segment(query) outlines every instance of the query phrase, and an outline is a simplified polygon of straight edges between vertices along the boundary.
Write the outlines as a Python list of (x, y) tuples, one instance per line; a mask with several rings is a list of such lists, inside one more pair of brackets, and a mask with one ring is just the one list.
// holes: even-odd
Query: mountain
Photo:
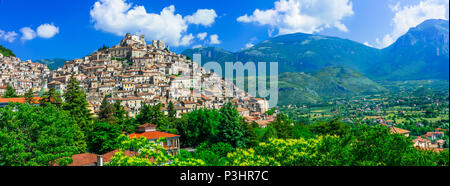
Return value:
[(431, 19), (433, 20), (428, 20), (409, 30), (406, 34), (402, 36), (392, 45), (382, 50), (381, 61), (374, 66), (373, 71), (367, 71), (366, 73), (376, 77), (382, 77), (382, 79), (391, 80), (407, 80), (430, 79), (449, 79), (449, 21), (445, 20)]
[(264, 41), (250, 48), (233, 53), (222, 49), (210, 47), (185, 50), (182, 54), (191, 56), (195, 53), (202, 53), (202, 62), (215, 61), (221, 63), (229, 61), (233, 62), (238, 61), (246, 62), (250, 61), (259, 62), (270, 62), (275, 61), (279, 62), (279, 72), (314, 72), (325, 67), (334, 66), (342, 66), (359, 72), (370, 78), (380, 80), (406, 80), (429, 79), (449, 79), (449, 73), (448, 69), (449, 65), (449, 22), (445, 20), (427, 20), (416, 27), (411, 29), (390, 46), (381, 50), (374, 48), (349, 40), (336, 37), (299, 33), (279, 36)]
[(10, 56), (14, 56), (15, 58), (15, 55), (11, 50), (6, 48), (1, 45), (0, 46), (0, 52), (3, 56), (7, 57)]
[(234, 62), (236, 58), (234, 53), (225, 50), (220, 48), (212, 47), (202, 47), (198, 48), (188, 49), (182, 52), (184, 55), (192, 57), (194, 53), (195, 54), (201, 54), (202, 58), (202, 62), (203, 64), (207, 62), (213, 61), (220, 62)]
[(245, 63), (249, 61), (260, 62), (279, 62), (279, 72), (311, 72), (316, 71), (328, 66), (344, 66), (356, 70), (366, 70), (371, 64), (372, 60), (366, 60), (376, 58), (379, 50), (367, 46), (350, 40), (326, 36), (297, 33), (296, 34), (282, 35), (262, 42), (250, 48), (234, 53), (217, 48), (212, 47), (192, 49), (185, 50), (182, 54), (191, 56), (195, 53), (202, 53), (202, 62), (214, 61), (221, 62), (228, 62), (241, 61)]
[(65, 62), (69, 60), (65, 59), (59, 58), (54, 58), (52, 59), (44, 59), (36, 60), (33, 62), (42, 63), (40, 64), (45, 64), (52, 70), (54, 70), (60, 67), (64, 66)]
[(386, 92), (387, 89), (359, 73), (348, 68), (342, 67), (326, 67), (318, 71), (311, 73), (297, 72), (291, 73), (293, 72), (284, 73), (279, 75), (279, 105), (284, 105), (295, 104), (297, 105), (315, 103), (325, 100), (331, 97), (348, 97), (356, 95)]

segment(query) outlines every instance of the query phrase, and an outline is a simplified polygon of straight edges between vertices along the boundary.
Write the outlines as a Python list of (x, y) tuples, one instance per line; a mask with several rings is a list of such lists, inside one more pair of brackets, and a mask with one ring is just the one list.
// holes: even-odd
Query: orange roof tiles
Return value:
[[(0, 98), (0, 103), (7, 103), (11, 102), (16, 103), (24, 103), (26, 102), (25, 98), (21, 97), (23, 98)], [(38, 101), (42, 98), (38, 97), (34, 97), (34, 103), (36, 104), (40, 102)]]
[(92, 166), (97, 164), (97, 156), (96, 154), (88, 153), (85, 153), (81, 154), (77, 154), (72, 156), (73, 161), (74, 162), (68, 165), (70, 166)]
[(144, 137), (150, 140), (155, 139), (164, 138), (162, 137), (166, 138), (181, 137), (178, 135), (173, 134), (157, 131), (153, 131), (149, 132), (139, 133), (134, 133), (129, 135), (129, 138), (137, 138)]
[[(106, 153), (102, 155), (103, 161), (104, 162), (110, 162), (112, 158), (116, 153), (120, 151), (121, 150), (118, 149), (114, 150), (110, 152)], [(130, 151), (126, 150), (128, 151), (124, 151), (124, 155), (127, 156), (132, 157), (138, 154), (137, 152)]]

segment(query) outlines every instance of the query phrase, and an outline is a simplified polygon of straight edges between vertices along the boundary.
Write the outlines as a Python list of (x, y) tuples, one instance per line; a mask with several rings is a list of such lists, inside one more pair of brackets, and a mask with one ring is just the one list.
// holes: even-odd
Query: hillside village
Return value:
[(46, 80), (49, 76), (50, 72), (46, 65), (38, 63), (34, 63), (29, 60), (23, 61), (19, 58), (11, 56), (6, 57), (0, 54), (0, 96), (6, 91), (6, 86), (9, 84), (16, 89), (16, 94), (23, 95), (28, 89), (32, 89), (34, 91), (39, 91)]
[[(0, 58), (1, 86), (0, 94), (4, 92), (8, 83), (17, 90), (18, 95), (22, 95), (31, 88), (36, 95), (40, 95), (52, 88), (61, 94), (65, 91), (67, 83), (72, 75), (80, 82), (85, 90), (90, 109), (94, 114), (98, 113), (102, 100), (106, 97), (111, 104), (119, 101), (131, 117), (136, 116), (143, 105), (156, 105), (160, 103), (164, 106), (161, 111), (166, 112), (169, 101), (174, 104), (177, 117), (199, 108), (219, 108), (230, 99), (237, 107), (240, 114), (250, 122), (255, 121), (262, 126), (273, 120), (273, 116), (265, 114), (269, 107), (269, 103), (265, 100), (253, 97), (238, 88), (231, 82), (226, 81), (215, 73), (206, 71), (187, 57), (170, 51), (163, 41), (157, 39), (148, 45), (143, 34), (140, 36), (128, 34), (119, 44), (110, 48), (104, 47), (88, 56), (66, 62), (64, 66), (51, 72), (45, 65), (34, 63), (30, 61), (22, 62), (18, 58), (12, 57)], [(223, 96), (231, 91), (232, 97)]]

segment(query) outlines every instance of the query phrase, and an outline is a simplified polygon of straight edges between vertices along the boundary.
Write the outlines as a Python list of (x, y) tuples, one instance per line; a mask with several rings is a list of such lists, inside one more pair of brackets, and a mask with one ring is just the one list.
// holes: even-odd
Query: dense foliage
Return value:
[[(129, 139), (125, 136), (121, 136), (122, 142), (120, 145), (120, 151), (115, 154), (109, 163), (106, 163), (107, 166), (169, 166), (167, 165), (176, 166), (197, 166), (204, 165), (204, 162), (202, 160), (190, 158), (188, 159), (184, 159), (177, 158), (167, 153), (163, 147), (159, 145), (166, 139), (160, 139), (155, 142), (150, 142), (146, 139), (142, 137)], [(132, 156), (127, 156), (124, 152), (131, 149), (139, 153), (133, 153)]]
[(82, 152), (86, 147), (86, 142), (82, 139), (83, 134), (78, 125), (72, 118), (68, 112), (59, 109), (52, 105), (48, 105), (44, 107), (36, 106), (32, 106), (28, 104), (11, 104), (6, 107), (0, 109), (0, 165), (13, 166), (45, 166), (57, 164), (62, 165), (67, 165), (72, 162), (71, 155)]
[(361, 125), (356, 132), (341, 137), (328, 135), (307, 139), (302, 138), (298, 139), (278, 139), (272, 138), (268, 142), (264, 142), (253, 148), (245, 149), (238, 149), (234, 152), (228, 154), (228, 161), (225, 165), (238, 166), (252, 166), (256, 165), (265, 166), (438, 166), (449, 166), (448, 149), (439, 153), (417, 149), (412, 146), (411, 139), (399, 134), (392, 135), (386, 127), (382, 126), (373, 127), (365, 125)]
[(215, 136), (217, 135), (218, 131), (217, 127), (220, 125), (220, 114), (217, 110), (203, 109), (199, 109), (192, 112), (188, 113), (184, 115), (182, 120), (178, 122), (177, 128), (180, 133), (183, 146), (197, 146), (203, 142), (211, 142), (215, 140)]
[(93, 131), (90, 134), (88, 139), (89, 143), (89, 151), (98, 154), (102, 154), (118, 149), (120, 144), (120, 140), (119, 136), (122, 134), (121, 132), (116, 125), (111, 125), (106, 123), (100, 122), (99, 122), (94, 125)]

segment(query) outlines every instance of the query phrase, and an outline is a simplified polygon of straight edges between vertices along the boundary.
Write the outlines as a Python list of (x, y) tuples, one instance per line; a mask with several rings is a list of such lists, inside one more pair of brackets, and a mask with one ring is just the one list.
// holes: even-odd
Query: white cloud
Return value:
[(193, 40), (195, 37), (191, 34), (183, 36), (183, 38), (181, 40), (180, 45), (186, 46), (191, 44)]
[(154, 39), (163, 40), (167, 43), (173, 46), (177, 46), (189, 44), (191, 43), (191, 35), (186, 34), (189, 24), (211, 25), (214, 21), (215, 17), (211, 16), (214, 10), (198, 10), (193, 16), (187, 16), (186, 20), (181, 14), (175, 14), (175, 6), (169, 6), (164, 8), (159, 14), (155, 13), (148, 13), (144, 6), (134, 6), (130, 3), (127, 3), (126, 0), (98, 0), (94, 5), (90, 12), (90, 15), (96, 29), (122, 36), (128, 33), (141, 34), (145, 34), (147, 38)]
[(251, 43), (247, 43), (245, 46), (246, 50), (248, 48), (250, 48), (254, 46), (254, 44), (250, 42)]
[(215, 10), (211, 9), (200, 9), (192, 15), (186, 16), (185, 19), (188, 23), (201, 25), (206, 26), (210, 26), (215, 22), (215, 18), (217, 18), (217, 14), (216, 14)]
[(59, 33), (59, 28), (55, 26), (52, 24), (41, 24), (37, 29), (37, 35), (42, 38), (48, 39), (54, 37), (55, 35)]
[(192, 47), (193, 49), (200, 48), (203, 46), (199, 44), (197, 45), (195, 45)]
[(424, 0), (415, 5), (406, 6), (400, 7), (400, 4), (398, 3), (394, 6), (390, 5), (391, 9), (395, 14), (392, 20), (393, 28), (394, 26), (392, 33), (386, 34), (381, 41), (377, 37), (376, 42), (378, 48), (383, 48), (388, 46), (395, 42), (398, 38), (408, 32), (411, 27), (415, 27), (421, 23), (428, 19), (444, 19), (448, 20), (449, 8), (449, 0)]
[(326, 28), (334, 27), (343, 32), (348, 32), (348, 28), (341, 22), (343, 18), (351, 16), (354, 14), (352, 7), (352, 3), (348, 0), (280, 0), (275, 3), (275, 7), (268, 10), (262, 10), (256, 9), (252, 15), (246, 15), (237, 18), (237, 21), (245, 23), (256, 23), (260, 25), (266, 25), (270, 26), (269, 35), (273, 35), (274, 28), (278, 30), (278, 35), (282, 34), (297, 33), (295, 32), (311, 33), (318, 32)]
[(201, 40), (203, 40), (207, 37), (207, 33), (205, 32), (197, 34), (197, 38)]
[(35, 31), (29, 27), (24, 27), (20, 29), (20, 31), (22, 34), (21, 40), (24, 42), (25, 41), (34, 39), (37, 35)]
[(4, 40), (11, 43), (15, 41), (17, 37), (18, 34), (14, 31), (10, 31), (6, 32), (2, 30), (0, 30), (0, 40)]
[(219, 36), (216, 34), (212, 35), (210, 37), (210, 44), (219, 44), (222, 42), (219, 40)]

